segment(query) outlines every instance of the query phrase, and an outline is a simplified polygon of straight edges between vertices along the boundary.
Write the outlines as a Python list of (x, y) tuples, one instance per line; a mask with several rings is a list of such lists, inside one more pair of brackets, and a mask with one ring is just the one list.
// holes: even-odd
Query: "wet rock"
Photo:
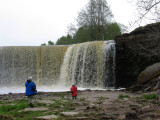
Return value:
[(20, 111), (18, 112), (27, 111), (45, 111), (49, 109), (47, 108), (24, 108), (26, 109)]
[(145, 111), (147, 111), (151, 109), (151, 107), (152, 106), (149, 105), (145, 106), (142, 108), (140, 109), (144, 112)]
[(160, 111), (159, 113), (155, 113), (154, 116), (156, 117), (160, 117)]
[(37, 117), (37, 119), (42, 120), (50, 120), (58, 118), (58, 116), (56, 115), (49, 115), (47, 116), (43, 116)]
[(147, 81), (152, 79), (158, 75), (160, 74), (160, 63), (156, 63), (152, 65), (147, 67), (145, 70), (140, 73), (137, 79), (138, 83), (141, 84), (147, 82)]
[(160, 22), (157, 23), (149, 24), (143, 27), (140, 27), (128, 34), (124, 34), (119, 36), (116, 36), (114, 39), (116, 43), (116, 77), (118, 81), (116, 81), (118, 86), (122, 87), (126, 87), (125, 88), (137, 83), (137, 78), (140, 73), (146, 68), (149, 66), (159, 62), (160, 60), (160, 46), (158, 45), (160, 42)]
[(88, 118), (86, 117), (77, 117), (76, 120), (88, 120)]
[(54, 101), (46, 100), (36, 100), (36, 102), (40, 103), (51, 104), (56, 103)]
[(125, 114), (126, 118), (137, 118), (137, 115), (135, 111), (131, 111), (133, 112), (128, 112)]
[(64, 115), (73, 116), (79, 114), (78, 112), (60, 112)]
[(127, 117), (124, 115), (119, 115), (117, 119), (119, 120), (123, 120)]
[[(157, 117), (156, 115), (155, 117), (155, 113), (146, 113), (144, 114), (139, 116), (139, 119), (146, 120), (152, 120), (152, 118)], [(150, 118), (150, 119), (149, 119), (149, 118)]]

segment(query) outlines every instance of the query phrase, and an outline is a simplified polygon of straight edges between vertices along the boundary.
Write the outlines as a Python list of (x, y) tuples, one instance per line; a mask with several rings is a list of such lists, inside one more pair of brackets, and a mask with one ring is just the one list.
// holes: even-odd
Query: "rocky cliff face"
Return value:
[(128, 87), (132, 85), (137, 82), (137, 78), (141, 71), (142, 71), (147, 67), (155, 63), (160, 62), (160, 23), (153, 23), (155, 24), (150, 24), (143, 27), (140, 27), (128, 34), (124, 34), (120, 36), (116, 36), (115, 38), (116, 44), (116, 71), (117, 87)]

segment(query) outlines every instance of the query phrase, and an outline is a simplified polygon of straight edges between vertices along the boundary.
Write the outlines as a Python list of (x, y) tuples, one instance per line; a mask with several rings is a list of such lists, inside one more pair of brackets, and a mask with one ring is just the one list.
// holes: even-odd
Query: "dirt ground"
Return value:
[[(92, 90), (85, 90), (81, 91), (78, 91), (78, 95), (76, 100), (72, 100), (70, 92), (55, 92), (57, 93), (49, 92), (41, 92), (36, 95), (37, 100), (41, 100), (41, 102), (44, 101), (44, 103), (50, 100), (58, 100), (62, 103), (54, 107), (49, 111), (57, 115), (57, 110), (60, 117), (61, 118), (57, 118), (63, 120), (67, 119), (76, 120), (160, 120), (160, 105), (157, 99), (146, 99), (142, 96), (145, 94), (147, 95), (156, 94), (156, 92), (136, 92), (132, 93), (124, 90), (122, 91)], [(9, 94), (7, 95), (0, 95), (0, 101), (11, 101), (27, 97), (23, 94)], [(70, 108), (64, 111), (75, 112), (79, 113), (76, 115), (71, 115), (68, 117), (64, 116), (66, 115), (61, 114), (66, 106), (70, 106)]]

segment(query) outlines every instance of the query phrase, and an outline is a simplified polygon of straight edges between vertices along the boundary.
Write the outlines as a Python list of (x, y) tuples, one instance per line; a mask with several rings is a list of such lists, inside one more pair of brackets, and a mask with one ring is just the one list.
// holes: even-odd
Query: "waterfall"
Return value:
[(64, 55), (68, 47), (69, 46), (50, 46), (34, 47), (36, 46), (28, 47), (24, 46), (22, 47), (0, 47), (0, 85), (5, 86), (24, 86), (24, 84), (29, 76), (32, 76), (34, 81), (37, 85), (45, 85), (56, 84), (58, 81), (60, 73), (60, 69), (63, 62)]
[(114, 87), (115, 83), (115, 42), (112, 40), (108, 41), (99, 41), (89, 42), (78, 44), (73, 45), (68, 48), (64, 58), (64, 61), (61, 68), (60, 80), (63, 85), (69, 86), (73, 84), (76, 84), (77, 86), (84, 87), (96, 87), (103, 88), (110, 87)]
[(112, 40), (109, 41), (96, 41), (77, 44), (70, 46), (25, 46), (21, 47), (16, 46), (12, 47), (0, 47), (0, 86), (23, 86), (29, 76), (33, 76), (33, 80), (36, 84), (38, 86), (61, 85), (62, 87), (66, 86), (70, 87), (73, 83), (80, 87), (91, 88), (101, 88), (114, 87), (115, 83), (115, 42)]

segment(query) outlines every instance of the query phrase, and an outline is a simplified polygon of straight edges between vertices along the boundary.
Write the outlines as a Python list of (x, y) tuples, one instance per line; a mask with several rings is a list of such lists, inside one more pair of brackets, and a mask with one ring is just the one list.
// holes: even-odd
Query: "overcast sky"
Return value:
[[(67, 34), (67, 26), (71, 23), (75, 23), (75, 19), (77, 18), (78, 14), (78, 13), (88, 3), (88, 0), (0, 0), (0, 46), (39, 46), (43, 43), (47, 43), (50, 40), (54, 42), (56, 42), (58, 38), (62, 36)], [(114, 16), (114, 19), (119, 23), (121, 23), (127, 26), (129, 25), (129, 21), (133, 20), (134, 16), (135, 10), (134, 6), (132, 4), (128, 3), (128, 0), (107, 0), (108, 3)]]

